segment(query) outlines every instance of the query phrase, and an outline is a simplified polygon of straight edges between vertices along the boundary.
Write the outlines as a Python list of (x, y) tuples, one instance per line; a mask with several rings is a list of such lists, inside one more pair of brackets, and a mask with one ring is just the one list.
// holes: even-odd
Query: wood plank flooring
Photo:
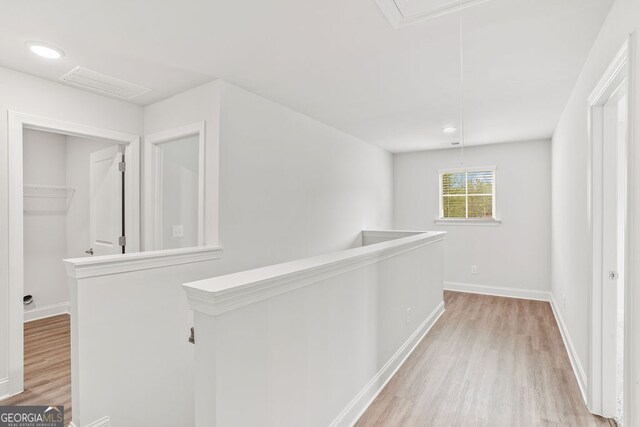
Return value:
[(447, 291), (444, 296), (446, 311), (360, 419), (355, 426), (505, 426), (609, 426), (615, 423), (589, 413), (584, 403), (553, 314), (549, 303), (543, 302), (452, 292)]
[[(451, 292), (445, 292), (446, 311), (358, 422), (356, 426), (501, 426), (610, 426), (610, 421), (590, 414), (584, 404), (549, 303)], [(0, 405), (65, 405), (65, 426), (71, 421), (70, 335), (69, 315), (64, 315), (25, 323), (25, 393), (0, 401)]]
[(0, 406), (13, 405), (63, 405), (65, 409), (64, 413), (66, 426), (71, 420), (71, 379), (70, 346), (70, 315), (61, 315), (25, 323), (24, 328), (24, 346), (25, 364), (24, 393), (0, 401)]

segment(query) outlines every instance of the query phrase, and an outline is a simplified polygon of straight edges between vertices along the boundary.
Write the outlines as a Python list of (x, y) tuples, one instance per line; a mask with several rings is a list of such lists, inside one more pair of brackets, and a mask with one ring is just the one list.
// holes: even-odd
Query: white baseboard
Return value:
[(575, 349), (563, 319), (552, 293), (544, 291), (525, 290), (514, 288), (493, 287), (489, 286), (470, 284), (455, 282), (445, 282), (444, 285), (445, 290), (497, 296), (515, 298), (545, 301), (549, 301), (557, 323), (568, 355), (585, 404), (587, 403), (586, 394), (586, 376), (578, 357)]
[(515, 288), (490, 286), (455, 282), (444, 281), (444, 288), (446, 290), (478, 294), (504, 297), (524, 299), (544, 301), (550, 301), (550, 292), (546, 291), (530, 290)]
[(10, 397), (9, 388), (9, 381), (8, 376), (4, 378), (0, 379), (0, 400), (6, 399), (6, 398)]
[(61, 303), (59, 304), (55, 304), (24, 311), (24, 322), (28, 322), (62, 314), (70, 314), (70, 303)]
[(330, 425), (331, 427), (346, 426), (353, 426), (371, 404), (393, 376), (398, 370), (435, 323), (444, 312), (444, 302), (442, 300), (434, 310), (405, 342), (400, 348), (346, 407), (334, 420)]
[(572, 368), (580, 389), (584, 401), (587, 406), (587, 396), (586, 392), (587, 388), (587, 380), (585, 372), (581, 364), (574, 346), (565, 324), (561, 313), (554, 298), (553, 294), (550, 294), (550, 303), (564, 343), (567, 352), (569, 357)]
[[(110, 425), (110, 421), (109, 417), (104, 417), (91, 423), (86, 425), (85, 427), (109, 427)], [(69, 425), (69, 427), (78, 427), (72, 420)]]

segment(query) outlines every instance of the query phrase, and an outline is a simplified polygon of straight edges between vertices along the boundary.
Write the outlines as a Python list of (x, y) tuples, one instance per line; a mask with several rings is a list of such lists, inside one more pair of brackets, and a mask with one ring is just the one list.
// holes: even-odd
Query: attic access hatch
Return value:
[(412, 24), (421, 21), (437, 17), (479, 4), (490, 0), (375, 0), (393, 27), (398, 28)]

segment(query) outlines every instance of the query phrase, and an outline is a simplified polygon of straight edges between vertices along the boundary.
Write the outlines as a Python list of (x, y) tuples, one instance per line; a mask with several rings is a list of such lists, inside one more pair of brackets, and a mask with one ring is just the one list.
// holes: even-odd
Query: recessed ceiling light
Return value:
[(443, 132), (448, 134), (456, 132), (457, 128), (453, 127), (444, 127), (443, 130)]
[(50, 59), (57, 59), (64, 56), (64, 52), (56, 47), (49, 45), (45, 43), (37, 42), (27, 42), (26, 44), (33, 53), (42, 57)]

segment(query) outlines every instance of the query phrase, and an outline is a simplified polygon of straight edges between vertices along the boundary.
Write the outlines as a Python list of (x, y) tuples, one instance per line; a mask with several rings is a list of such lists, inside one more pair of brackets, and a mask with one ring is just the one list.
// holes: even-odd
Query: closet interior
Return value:
[(100, 191), (100, 183), (95, 184), (95, 169), (92, 173), (92, 154), (118, 149), (113, 143), (49, 132), (29, 129), (23, 130), (24, 243), (24, 297), (25, 321), (52, 315), (68, 312), (69, 297), (66, 274), (62, 259), (91, 256), (91, 205), (92, 191)]

